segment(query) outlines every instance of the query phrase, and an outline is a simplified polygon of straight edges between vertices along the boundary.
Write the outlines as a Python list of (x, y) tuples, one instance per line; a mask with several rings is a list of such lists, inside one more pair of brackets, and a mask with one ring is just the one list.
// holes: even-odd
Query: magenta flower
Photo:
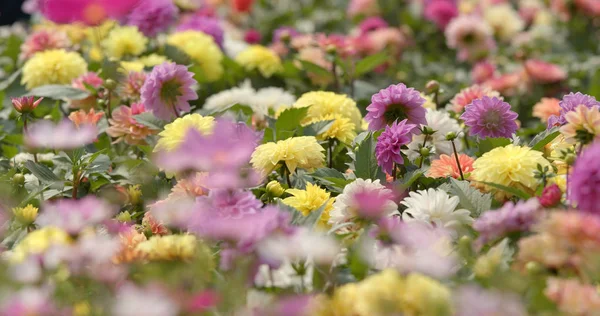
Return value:
[(136, 5), (141, 0), (44, 0), (39, 3), (42, 14), (50, 21), (61, 24), (66, 24), (76, 22), (81, 22), (90, 25), (97, 25), (110, 18), (111, 19), (119, 20), (129, 13)]
[(13, 106), (17, 112), (22, 113), (27, 113), (31, 112), (36, 109), (43, 99), (44, 98), (40, 98), (36, 101), (34, 96), (27, 96), (23, 97), (11, 98), (11, 99)]
[(165, 31), (175, 20), (178, 11), (176, 5), (170, 0), (141, 0), (138, 4), (128, 16), (126, 24), (136, 26), (145, 35), (149, 37), (154, 37), (160, 32)]
[(496, 240), (504, 236), (509, 233), (516, 232), (523, 232), (529, 230), (540, 218), (543, 213), (538, 199), (534, 198), (525, 201), (520, 201), (516, 204), (509, 202), (505, 203), (503, 207), (497, 210), (484, 212), (473, 224), (473, 228), (481, 234), (477, 240), (477, 244), (481, 246), (487, 242)]
[(400, 122), (394, 122), (391, 126), (387, 126), (384, 132), (378, 137), (375, 151), (378, 164), (386, 173), (391, 174), (394, 167), (394, 163), (399, 164), (403, 164), (404, 160), (401, 154), (401, 147), (411, 142), (413, 131), (417, 126), (413, 124), (408, 124), (407, 118)]
[(44, 148), (64, 150), (77, 148), (95, 142), (97, 135), (97, 127), (90, 125), (80, 125), (78, 128), (74, 123), (69, 120), (64, 120), (56, 125), (52, 122), (47, 120), (37, 122), (29, 127), (24, 135), (24, 141), (27, 146), (34, 148)]
[(558, 185), (554, 184), (552, 184), (545, 187), (542, 193), (538, 198), (542, 206), (547, 207), (552, 207), (558, 205), (561, 201), (562, 196), (563, 194)]
[(426, 5), (424, 13), (425, 18), (430, 21), (435, 23), (441, 30), (445, 29), (448, 24), (454, 17), (458, 16), (458, 10), (457, 6), (456, 1), (452, 0), (430, 0), (426, 1)]
[(563, 97), (559, 104), (560, 106), (560, 115), (558, 116), (552, 115), (548, 120), (548, 128), (551, 128), (555, 126), (560, 126), (566, 124), (565, 114), (569, 112), (574, 111), (578, 105), (584, 105), (590, 109), (594, 106), (600, 107), (600, 103), (594, 97), (577, 92), (578, 93), (571, 93)]
[(43, 207), (43, 212), (36, 218), (36, 224), (42, 227), (48, 226), (52, 226), (60, 228), (73, 235), (77, 234), (87, 227), (99, 224), (111, 218), (114, 212), (110, 205), (92, 196), (89, 196), (79, 200), (64, 199), (49, 203)]
[(576, 203), (578, 209), (582, 211), (596, 214), (600, 214), (600, 160), (598, 160), (600, 153), (600, 143), (597, 142), (590, 145), (580, 154), (575, 163), (571, 173), (568, 179), (567, 188), (567, 196), (570, 201)]
[(165, 120), (170, 120), (174, 117), (178, 117), (181, 112), (186, 112), (190, 110), (190, 106), (188, 101), (197, 99), (198, 95), (192, 87), (197, 83), (192, 72), (189, 72), (185, 66), (179, 65), (170, 62), (166, 62), (156, 66), (147, 77), (141, 90), (141, 102), (159, 118)]
[(209, 192), (208, 196), (201, 196), (196, 199), (198, 204), (197, 208), (199, 212), (208, 212), (213, 214), (213, 216), (218, 216), (224, 218), (240, 218), (248, 214), (258, 213), (262, 207), (262, 202), (256, 198), (252, 192), (240, 190), (218, 189), (214, 189)]
[(405, 84), (400, 83), (381, 90), (372, 96), (370, 105), (366, 108), (368, 112), (364, 118), (369, 124), (369, 130), (374, 131), (384, 128), (385, 126), (401, 120), (407, 119), (409, 124), (415, 124), (414, 127), (415, 128), (422, 124), (427, 124), (425, 116), (426, 111), (423, 107), (425, 100), (418, 91), (412, 88), (408, 88)]
[(473, 100), (472, 103), (465, 107), (465, 111), (460, 118), (464, 121), (466, 126), (470, 127), (470, 134), (478, 136), (482, 138), (493, 137), (503, 137), (510, 138), (518, 128), (516, 121), (518, 114), (512, 111), (510, 105), (498, 98), (485, 96), (480, 99)]
[(200, 31), (208, 35), (210, 35), (219, 46), (219, 47), (223, 48), (224, 36), (224, 31), (222, 27), (219, 19), (213, 17), (209, 17), (203, 16), (195, 15), (187, 19), (177, 26), (176, 31), (180, 32), (188, 30)]
[(389, 25), (383, 18), (379, 17), (371, 17), (364, 19), (359, 25), (360, 33), (363, 34), (382, 28), (387, 28)]

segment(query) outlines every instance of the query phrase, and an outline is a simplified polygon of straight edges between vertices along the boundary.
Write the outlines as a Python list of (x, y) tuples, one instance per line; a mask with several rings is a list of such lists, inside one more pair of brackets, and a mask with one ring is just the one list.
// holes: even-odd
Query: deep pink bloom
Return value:
[(525, 62), (524, 66), (528, 76), (534, 81), (540, 83), (552, 83), (564, 80), (567, 78), (567, 74), (565, 70), (554, 64), (548, 63), (544, 61), (535, 59), (531, 59)]
[(250, 29), (245, 32), (244, 37), (245, 42), (249, 44), (256, 44), (260, 43), (262, 37), (259, 31), (258, 31), (254, 29)]
[(26, 113), (31, 112), (37, 108), (37, 107), (43, 99), (44, 98), (40, 98), (36, 101), (34, 96), (26, 96), (24, 97), (11, 98), (11, 99), (13, 106), (17, 112), (22, 113)]
[(554, 126), (560, 126), (566, 124), (565, 114), (572, 111), (575, 111), (576, 107), (580, 105), (584, 105), (589, 108), (596, 106), (600, 107), (600, 103), (594, 97), (577, 92), (578, 93), (571, 93), (563, 97), (559, 104), (560, 108), (560, 115), (558, 116), (552, 115), (548, 120), (548, 128), (552, 128)]
[(596, 214), (600, 214), (600, 160), (597, 158), (600, 157), (600, 143), (596, 142), (588, 146), (579, 156), (576, 160), (568, 180), (567, 187), (567, 196), (570, 201), (576, 203), (578, 209), (584, 212), (588, 212)]
[(179, 32), (189, 30), (201, 31), (202, 32), (213, 37), (214, 40), (222, 49), (224, 40), (224, 32), (220, 20), (216, 18), (197, 15), (195, 15), (187, 19), (177, 26), (176, 31)]
[(471, 71), (471, 77), (474, 83), (480, 84), (494, 77), (496, 70), (496, 66), (492, 63), (488, 61), (481, 61), (474, 65)]
[(390, 126), (386, 126), (385, 131), (378, 137), (376, 147), (376, 156), (378, 164), (383, 170), (389, 174), (391, 174), (394, 167), (394, 163), (399, 164), (403, 164), (404, 160), (401, 154), (401, 147), (411, 142), (412, 138), (413, 132), (417, 126), (413, 124), (408, 123), (407, 118), (400, 122), (395, 122)]
[(187, 67), (166, 61), (165, 63), (155, 66), (151, 73), (147, 77), (141, 91), (141, 102), (145, 105), (147, 109), (153, 112), (156, 117), (167, 121), (180, 115), (180, 112), (186, 112), (190, 110), (190, 106), (189, 101), (199, 98), (193, 87), (197, 82), (193, 77), (193, 73), (188, 71)]
[(24, 141), (27, 146), (34, 148), (68, 149), (72, 149), (80, 147), (95, 141), (97, 136), (97, 131), (96, 127), (89, 125), (83, 125), (76, 127), (74, 123), (69, 120), (64, 120), (56, 125), (51, 121), (45, 120), (37, 122), (29, 127), (27, 131), (24, 135)]
[(504, 236), (509, 233), (516, 232), (521, 232), (529, 230), (540, 218), (542, 214), (540, 202), (535, 198), (525, 201), (520, 201), (516, 204), (509, 202), (505, 203), (503, 207), (497, 210), (484, 212), (473, 224), (473, 228), (478, 231), (480, 235), (477, 242), (480, 246), (490, 241), (496, 240)]
[(458, 9), (455, 1), (451, 0), (430, 0), (426, 5), (424, 14), (426, 19), (433, 22), (441, 29), (445, 29), (448, 24), (454, 17), (458, 16)]
[(134, 8), (140, 0), (42, 0), (40, 9), (43, 15), (48, 19), (56, 23), (64, 24), (76, 22), (81, 22), (90, 25), (97, 25), (108, 19), (120, 20)]
[(407, 123), (414, 124), (415, 128), (421, 125), (427, 124), (425, 116), (426, 112), (425, 108), (422, 106), (425, 102), (418, 91), (401, 83), (395, 85), (391, 85), (387, 88), (381, 90), (372, 96), (371, 103), (366, 109), (368, 112), (364, 118), (369, 124), (369, 130), (374, 131), (384, 128), (388, 124), (407, 119)]
[(209, 290), (205, 290), (201, 292), (193, 295), (188, 304), (187, 310), (191, 313), (200, 313), (204, 312), (213, 307), (217, 305), (221, 299), (220, 293), (213, 291)]
[(178, 10), (172, 0), (139, 0), (138, 4), (128, 16), (126, 24), (137, 26), (140, 31), (149, 37), (154, 37), (160, 32), (165, 31), (175, 20)]
[(375, 16), (376, 17), (371, 17), (367, 18), (360, 23), (359, 25), (360, 33), (363, 34), (382, 28), (386, 28), (389, 26), (388, 24), (383, 18)]
[(49, 203), (43, 207), (42, 211), (36, 220), (36, 224), (42, 227), (48, 226), (52, 226), (60, 228), (71, 234), (77, 234), (87, 227), (99, 224), (109, 219), (114, 213), (112, 207), (103, 201), (91, 196), (78, 200), (64, 199)]
[(538, 201), (539, 200), (541, 205), (545, 207), (553, 207), (559, 204), (561, 200), (562, 196), (562, 192), (559, 187), (555, 184), (552, 184), (546, 187), (545, 187), (543, 191), (541, 196), (538, 197)]
[(474, 100), (472, 103), (466, 106), (465, 111), (460, 117), (470, 129), (470, 134), (478, 136), (482, 138), (493, 137), (504, 137), (509, 138), (515, 133), (518, 128), (516, 121), (518, 114), (512, 111), (509, 104), (495, 97), (491, 97), (484, 96), (483, 98)]

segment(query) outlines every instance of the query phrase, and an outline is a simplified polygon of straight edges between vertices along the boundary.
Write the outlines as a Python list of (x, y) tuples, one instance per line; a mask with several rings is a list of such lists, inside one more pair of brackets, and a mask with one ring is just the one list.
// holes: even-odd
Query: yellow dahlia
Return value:
[(309, 183), (308, 182), (305, 190), (291, 189), (285, 191), (293, 196), (284, 199), (283, 203), (295, 208), (305, 216), (307, 216), (312, 212), (317, 210), (326, 203), (325, 207), (320, 218), (319, 223), (322, 226), (327, 226), (327, 223), (330, 216), (330, 212), (333, 208), (334, 198), (330, 198), (330, 193), (316, 185)]
[(28, 255), (41, 254), (53, 245), (65, 245), (70, 243), (71, 239), (68, 234), (64, 230), (54, 227), (48, 226), (31, 232), (26, 235), (13, 249), (12, 255), (11, 259), (17, 262), (23, 261)]
[(166, 236), (153, 236), (149, 239), (138, 244), (136, 248), (142, 255), (146, 259), (154, 261), (161, 260), (169, 261), (174, 260), (186, 260), (192, 258), (195, 254), (197, 243), (197, 239), (192, 235), (168, 235)]
[(223, 73), (222, 61), (223, 55), (218, 45), (217, 45), (212, 37), (202, 32), (189, 30), (188, 31), (178, 32), (171, 35), (167, 38), (167, 44), (174, 46), (188, 55), (200, 68), (202, 72), (202, 77), (205, 81), (212, 82), (220, 79)]
[(324, 149), (318, 142), (316, 138), (311, 136), (302, 136), (300, 137), (295, 137), (276, 142), (271, 142), (258, 146), (252, 155), (251, 163), (255, 169), (261, 172), (265, 175), (276, 169), (284, 162), (288, 170), (292, 173), (298, 168), (310, 169), (322, 167), (324, 162), (325, 157), (323, 153)]
[(21, 83), (25, 85), (28, 90), (40, 86), (54, 84), (70, 84), (73, 80), (87, 72), (87, 64), (83, 58), (76, 52), (68, 52), (62, 49), (56, 50), (49, 50), (42, 52), (36, 54), (26, 62), (23, 68), (22, 79)]
[(211, 134), (214, 126), (214, 117), (208, 116), (203, 116), (199, 114), (189, 114), (175, 120), (171, 123), (166, 125), (163, 131), (159, 133), (159, 139), (155, 148), (154, 151), (163, 150), (170, 151), (174, 150), (182, 143), (187, 132), (190, 128), (194, 128), (203, 134)]
[(331, 92), (321, 91), (314, 91), (303, 94), (296, 102), (293, 106), (296, 107), (309, 107), (307, 116), (304, 123), (329, 115), (340, 115), (347, 118), (358, 128), (362, 125), (362, 116), (354, 100), (345, 95)]
[(138, 29), (136, 26), (120, 26), (122, 27), (117, 27), (111, 30), (107, 37), (102, 42), (102, 46), (106, 55), (113, 58), (120, 59), (127, 56), (131, 57), (140, 55), (145, 51), (148, 40)]
[(38, 208), (30, 204), (26, 205), (28, 206), (23, 207), (13, 208), (13, 214), (18, 222), (24, 225), (28, 225), (34, 222), (37, 217), (38, 213)]
[(251, 45), (236, 56), (235, 61), (244, 67), (248, 71), (258, 70), (262, 76), (268, 78), (277, 73), (283, 70), (281, 59), (275, 52), (268, 48), (260, 45)]
[(326, 121), (333, 120), (331, 126), (324, 132), (318, 135), (317, 134), (317, 139), (321, 140), (336, 139), (345, 144), (350, 144), (354, 139), (357, 136), (356, 131), (356, 126), (351, 122), (349, 118), (342, 116), (338, 114), (330, 114), (313, 120), (308, 124), (322, 121)]
[[(479, 182), (486, 182), (498, 184), (519, 189), (529, 193), (533, 193), (537, 187), (538, 183), (534, 176), (534, 172), (537, 168), (538, 163), (543, 167), (547, 166), (550, 167), (550, 163), (544, 158), (542, 152), (536, 151), (526, 147), (517, 146), (510, 144), (504, 147), (498, 147), (486, 153), (473, 163), (473, 167), (472, 180)], [(505, 199), (513, 196), (509, 193), (498, 189), (495, 195), (497, 199)], [(480, 183), (476, 185), (488, 193), (495, 188)]]
[(402, 309), (405, 315), (452, 315), (453, 313), (451, 292), (448, 288), (432, 278), (419, 274), (408, 274), (405, 280), (405, 290), (401, 296)]
[(137, 61), (141, 63), (146, 67), (153, 67), (169, 61), (170, 60), (166, 57), (162, 55), (155, 54), (151, 54), (147, 56), (140, 57)]

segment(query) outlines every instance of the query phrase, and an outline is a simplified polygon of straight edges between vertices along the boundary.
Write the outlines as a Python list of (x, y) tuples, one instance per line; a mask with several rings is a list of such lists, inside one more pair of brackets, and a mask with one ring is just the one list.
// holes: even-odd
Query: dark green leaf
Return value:
[(19, 70), (10, 75), (8, 78), (1, 82), (0, 83), (0, 91), (2, 91), (6, 89), (18, 78), (22, 71), (22, 69), (19, 69)]
[(190, 57), (184, 52), (178, 48), (174, 46), (170, 45), (165, 45), (164, 51), (164, 55), (170, 60), (178, 64), (183, 65), (188, 65), (192, 63), (192, 61)]
[(498, 184), (494, 183), (486, 182), (479, 182), (487, 185), (506, 192), (525, 200), (531, 198), (531, 195), (516, 188), (513, 188)]
[(61, 180), (48, 168), (48, 167), (42, 164), (31, 161), (26, 161), (24, 166), (42, 182), (47, 183), (53, 183)]
[(280, 131), (284, 130), (286, 131), (290, 131), (294, 130), (300, 126), (301, 122), (307, 114), (308, 107), (300, 107), (298, 108), (290, 108), (283, 111), (279, 116), (275, 124), (276, 131)]
[(488, 152), (495, 148), (499, 147), (503, 147), (507, 145), (511, 144), (511, 140), (506, 138), (488, 138), (481, 140), (479, 143), (478, 149), (477, 156), (480, 156), (487, 152)]
[(300, 60), (300, 61), (302, 65), (302, 69), (308, 72), (313, 73), (319, 76), (324, 77), (333, 77), (332, 73), (328, 70), (318, 65), (308, 61), (302, 60)]
[(149, 112), (145, 112), (134, 116), (135, 120), (139, 123), (144, 125), (152, 129), (158, 130), (162, 130), (164, 128), (165, 122), (159, 119)]
[(303, 135), (306, 136), (316, 136), (320, 134), (325, 133), (333, 124), (334, 120), (325, 120), (309, 124), (303, 127)]
[(560, 131), (559, 133), (557, 126), (553, 128), (545, 131), (536, 136), (529, 144), (529, 148), (530, 146), (533, 150), (542, 151), (543, 151), (544, 146), (551, 142), (557, 137), (560, 135)]
[(355, 161), (354, 165), (355, 169), (355, 174), (357, 178), (368, 179), (372, 179), (372, 180), (385, 178), (383, 172), (379, 169), (375, 155), (375, 147), (376, 143), (372, 133), (369, 133), (367, 137), (359, 144), (358, 148), (355, 153)]
[(88, 175), (94, 173), (102, 173), (106, 172), (109, 168), (111, 164), (110, 158), (106, 155), (102, 154), (100, 154), (92, 161), (90, 161), (90, 163), (86, 169), (84, 174)]
[(356, 64), (355, 73), (355, 77), (360, 77), (360, 76), (369, 72), (386, 62), (388, 58), (388, 53), (384, 51), (379, 53), (369, 56), (361, 60)]
[(64, 99), (77, 100), (81, 100), (89, 97), (90, 93), (86, 90), (81, 90), (70, 86), (64, 85), (48, 85), (35, 88), (29, 91), (26, 95), (30, 96), (43, 97), (47, 98), (60, 100)]

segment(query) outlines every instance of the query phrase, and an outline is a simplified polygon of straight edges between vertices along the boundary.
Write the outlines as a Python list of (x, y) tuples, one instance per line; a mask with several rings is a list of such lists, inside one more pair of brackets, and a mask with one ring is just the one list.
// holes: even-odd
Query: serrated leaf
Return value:
[(314, 177), (321, 178), (328, 178), (326, 177), (345, 179), (345, 177), (343, 173), (335, 169), (331, 168), (322, 168), (318, 169), (310, 175)]
[(357, 178), (368, 179), (372, 179), (372, 180), (385, 178), (385, 176), (381, 170), (379, 169), (375, 155), (375, 148), (376, 144), (372, 133), (369, 133), (367, 137), (359, 144), (357, 149), (355, 152), (354, 172)]
[(405, 188), (409, 188), (415, 181), (425, 174), (426, 169), (417, 169), (407, 173), (402, 179), (401, 184), (401, 186)]
[(490, 194), (483, 194), (478, 190), (472, 187), (468, 181), (460, 181), (451, 177), (450, 183), (450, 187), (449, 189), (450, 193), (458, 197), (460, 207), (469, 210), (474, 215), (478, 216), (482, 213), (491, 209), (492, 197)]
[(31, 96), (42, 97), (59, 100), (65, 99), (74, 100), (81, 100), (86, 98), (90, 96), (90, 94), (87, 90), (83, 90), (75, 88), (70, 86), (64, 85), (45, 85), (33, 89), (28, 92), (25, 96)]
[(325, 121), (321, 121), (309, 124), (303, 127), (303, 135), (306, 136), (316, 136), (320, 134), (324, 133), (330, 129), (333, 124), (334, 120), (323, 120)]
[(503, 147), (508, 145), (512, 143), (510, 139), (506, 138), (488, 138), (481, 140), (478, 145), (478, 151), (475, 155), (480, 156), (487, 152), (488, 152), (495, 148), (499, 147)]
[(558, 126), (553, 128), (545, 131), (536, 136), (529, 144), (529, 145), (533, 150), (542, 151), (545, 146), (552, 141), (561, 134), (558, 130)]
[(294, 130), (300, 126), (301, 122), (307, 114), (308, 107), (301, 107), (299, 108), (290, 108), (285, 110), (280, 114), (275, 123), (275, 128), (277, 132), (285, 130), (285, 131), (289, 131)]
[(61, 180), (48, 168), (48, 167), (42, 164), (30, 160), (25, 162), (25, 167), (33, 174), (42, 182), (47, 183), (53, 183)]
[(250, 106), (237, 103), (235, 103), (228, 106), (223, 109), (218, 109), (211, 111), (205, 111), (203, 115), (220, 116), (227, 112), (238, 113), (240, 112), (244, 114), (249, 116), (253, 114), (255, 112), (254, 111)]
[(107, 155), (101, 154), (100, 154), (92, 161), (90, 163), (86, 169), (84, 174), (88, 175), (94, 173), (103, 173), (107, 171), (110, 167), (111, 163), (110, 159)]
[(321, 77), (333, 77), (333, 74), (328, 70), (318, 65), (308, 61), (304, 60), (300, 60), (301, 65), (303, 70), (313, 73)]
[(526, 200), (532, 197), (531, 196), (531, 195), (521, 190), (494, 183), (488, 182), (479, 182), (484, 184), (495, 188), (506, 192), (516, 196), (522, 199)]
[(388, 57), (388, 53), (385, 51), (369, 56), (357, 62), (355, 70), (355, 77), (360, 77), (360, 76), (373, 70), (387, 61)]
[(151, 112), (145, 112), (137, 115), (134, 115), (134, 119), (139, 123), (144, 125), (152, 129), (158, 130), (162, 130), (164, 128), (165, 122), (154, 116)]
[(184, 52), (178, 48), (172, 45), (171, 45), (166, 44), (164, 50), (164, 55), (170, 60), (178, 64), (183, 65), (188, 65), (192, 63), (192, 61), (190, 57)]

